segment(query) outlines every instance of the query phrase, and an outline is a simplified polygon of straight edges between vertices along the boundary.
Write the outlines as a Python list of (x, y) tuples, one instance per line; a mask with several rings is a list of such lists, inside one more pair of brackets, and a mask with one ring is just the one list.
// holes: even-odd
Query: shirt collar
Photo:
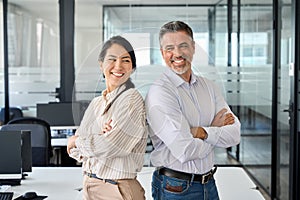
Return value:
[[(165, 73), (168, 78), (169, 76), (170, 81), (177, 87), (178, 87), (183, 84), (185, 83), (188, 84), (185, 80), (184, 80), (171, 69), (168, 66), (167, 69)], [(190, 81), (189, 85), (193, 85), (197, 80), (195, 75), (192, 70), (191, 79), (191, 81)]]
[(111, 101), (113, 98), (114, 100), (114, 98), (121, 90), (120, 91), (119, 87), (115, 89), (111, 92), (107, 92), (109, 91), (107, 89), (103, 90), (102, 94), (103, 98), (107, 101)]

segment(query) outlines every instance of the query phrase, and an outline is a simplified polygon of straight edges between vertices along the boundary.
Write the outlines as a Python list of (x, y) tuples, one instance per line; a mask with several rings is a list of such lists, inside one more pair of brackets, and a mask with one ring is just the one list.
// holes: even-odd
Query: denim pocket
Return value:
[(163, 187), (164, 193), (173, 194), (181, 194), (185, 193), (188, 189), (189, 188), (188, 181), (178, 179), (164, 176), (163, 185)]
[(153, 200), (159, 200), (161, 199), (160, 196), (161, 180), (160, 181), (159, 176), (157, 172), (155, 171), (152, 177), (152, 196)]
[(152, 183), (152, 197), (154, 200), (158, 200), (159, 198), (159, 189), (156, 185)]

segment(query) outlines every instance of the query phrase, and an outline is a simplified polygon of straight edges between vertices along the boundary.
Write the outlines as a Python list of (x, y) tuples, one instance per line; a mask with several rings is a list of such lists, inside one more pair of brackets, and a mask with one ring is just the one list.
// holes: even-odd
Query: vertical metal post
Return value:
[(208, 9), (208, 26), (209, 48), (209, 62), (208, 60), (209, 65), (215, 66), (215, 52), (216, 28), (215, 26), (216, 22), (216, 9), (215, 7), (212, 9)]
[(8, 22), (7, 15), (7, 0), (3, 0), (3, 31), (4, 57), (4, 97), (5, 107), (4, 122), (2, 123), (6, 124), (9, 120), (9, 79), (9, 72), (8, 53), (8, 39), (7, 20)]
[(241, 4), (240, 0), (237, 0), (237, 66), (240, 67), (240, 36), (241, 22), (240, 24), (241, 18)]
[[(237, 71), (238, 69), (237, 74), (238, 92), (240, 92), (241, 83), (240, 80), (240, 30), (241, 24), (240, 26), (241, 14), (240, 16), (241, 10), (241, 4), (240, 0), (237, 0)], [(237, 161), (240, 161), (240, 144), (238, 144), (236, 150), (236, 157)], [(238, 104), (236, 113), (237, 111), (238, 116), (240, 116), (240, 104), (239, 106)]]
[(75, 84), (75, 79), (74, 56), (74, 8), (75, 8), (74, 4), (74, 0), (59, 0), (59, 10), (60, 32), (60, 70), (61, 74), (60, 87), (58, 90), (59, 95), (58, 97), (61, 102), (72, 102), (73, 98), (73, 88)]
[(294, 76), (291, 81), (291, 109), (290, 113), (291, 115), (290, 120), (291, 118), (290, 143), (290, 162), (289, 197), (290, 200), (299, 199), (300, 197), (299, 184), (300, 186), (300, 170), (299, 172), (300, 164), (300, 136), (299, 111), (299, 97), (298, 99), (299, 91), (299, 78), (300, 56), (300, 20), (297, 13), (300, 13), (300, 4), (299, 0), (292, 0), (292, 23), (293, 27), (292, 28), (293, 48), (294, 52), (292, 60), (294, 63)]
[(232, 57), (231, 53), (232, 47), (232, 39), (231, 34), (232, 36), (232, 29), (233, 31), (232, 26), (232, 0), (228, 0), (227, 7), (227, 20), (228, 24), (227, 22), (228, 32), (228, 50), (227, 54), (228, 52), (227, 66), (232, 66)]
[(281, 23), (281, 7), (280, 0), (273, 0), (273, 57), (273, 63), (272, 68), (273, 66), (272, 89), (272, 133), (271, 160), (271, 199), (275, 199), (278, 197), (279, 187), (278, 188), (279, 182), (279, 171), (280, 167), (279, 163), (280, 161), (279, 154), (280, 150), (279, 141), (279, 136), (277, 132), (278, 128), (278, 91), (279, 73), (281, 62)]

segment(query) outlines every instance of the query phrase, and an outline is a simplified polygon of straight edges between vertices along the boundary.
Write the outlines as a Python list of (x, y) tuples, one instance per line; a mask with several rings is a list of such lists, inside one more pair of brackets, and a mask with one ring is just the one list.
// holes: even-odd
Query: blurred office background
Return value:
[(38, 104), (53, 102), (78, 102), (86, 106), (93, 97), (100, 95), (104, 87), (104, 81), (100, 73), (97, 57), (103, 41), (114, 35), (124, 35), (133, 45), (137, 55), (137, 70), (131, 77), (144, 97), (150, 85), (165, 68), (159, 49), (158, 35), (159, 29), (164, 23), (173, 20), (181, 20), (186, 22), (193, 28), (196, 45), (196, 53), (193, 64), (194, 72), (213, 80), (219, 85), (228, 103), (242, 122), (242, 135), (241, 142), (238, 146), (225, 150), (221, 149), (216, 151), (216, 163), (222, 166), (241, 165), (270, 199), (299, 199), (299, 137), (298, 88), (299, 44), (299, 31), (300, 23), (296, 13), (300, 11), (300, 3), (295, 0), (201, 0), (87, 0), (5, 0), (0, 3), (0, 36), (0, 107), (20, 107), (25, 116), (36, 116)]

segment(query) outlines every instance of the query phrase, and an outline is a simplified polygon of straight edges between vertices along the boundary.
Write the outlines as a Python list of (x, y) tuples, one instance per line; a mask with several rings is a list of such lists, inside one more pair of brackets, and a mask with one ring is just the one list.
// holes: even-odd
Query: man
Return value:
[(146, 100), (147, 118), (149, 125), (149, 133), (153, 143), (154, 149), (151, 155), (151, 164), (157, 168), (153, 174), (152, 185), (152, 195), (155, 200), (164, 199), (170, 199), (174, 200), (179, 199), (219, 199), (218, 193), (213, 175), (215, 173), (214, 162), (214, 147), (221, 147), (225, 148), (237, 145), (240, 141), (240, 123), (237, 117), (231, 111), (215, 84), (207, 79), (194, 74), (191, 67), (192, 60), (195, 52), (195, 44), (192, 30), (186, 23), (179, 21), (173, 21), (162, 26), (159, 35), (161, 54), (167, 66), (166, 70), (162, 75), (150, 88)]

